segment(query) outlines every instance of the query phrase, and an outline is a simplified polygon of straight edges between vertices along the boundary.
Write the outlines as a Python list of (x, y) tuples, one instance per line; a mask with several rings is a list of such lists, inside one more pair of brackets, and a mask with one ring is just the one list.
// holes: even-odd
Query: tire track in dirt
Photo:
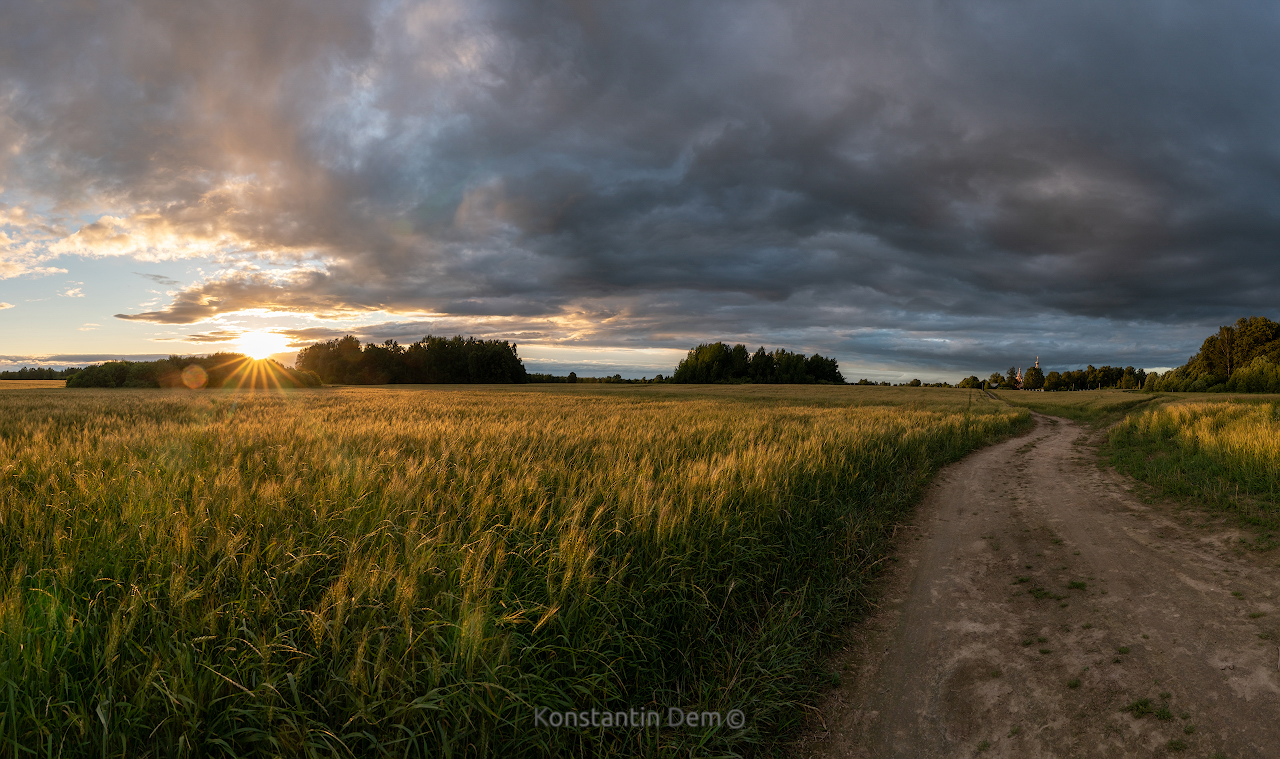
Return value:
[(1275, 555), (1250, 555), (1232, 550), (1233, 533), (1188, 527), (1131, 496), (1125, 478), (1100, 468), (1084, 431), (1070, 421), (1039, 416), (1033, 433), (977, 452), (940, 473), (908, 529), (877, 614), (855, 630), (855, 643), (837, 659), (844, 681), (822, 704), (814, 729), (794, 747), (800, 757), (1060, 757), (1173, 756), (1280, 757), (1280, 572)]

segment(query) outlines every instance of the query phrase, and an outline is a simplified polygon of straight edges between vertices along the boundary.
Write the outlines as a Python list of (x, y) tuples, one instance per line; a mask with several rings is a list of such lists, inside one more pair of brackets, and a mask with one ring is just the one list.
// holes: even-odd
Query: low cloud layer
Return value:
[[(1032, 7), (996, 1), (900, 3), (896, 0), (615, 4), (490, 2), (243, 2), (211, 4), (119, 3), (93, 10), (68, 2), (20, 3), (0, 30), (0, 170), (6, 181), (0, 221), (0, 279), (70, 271), (78, 257), (125, 256), (144, 261), (199, 259), (216, 263), (197, 281), (153, 280), (173, 290), (159, 306), (118, 305), (120, 320), (185, 326), (253, 309), (344, 319), (377, 314), (406, 315), (404, 337), (459, 332), (554, 344), (681, 348), (704, 338), (832, 352), (851, 364), (966, 369), (1043, 356), (1060, 366), (1091, 361), (1163, 366), (1181, 363), (1208, 330), (1246, 314), (1277, 316), (1280, 166), (1275, 140), (1278, 13), (1266, 4), (1215, 6), (1189, 2), (1081, 3)], [(361, 328), (371, 336), (401, 336), (395, 320)]]

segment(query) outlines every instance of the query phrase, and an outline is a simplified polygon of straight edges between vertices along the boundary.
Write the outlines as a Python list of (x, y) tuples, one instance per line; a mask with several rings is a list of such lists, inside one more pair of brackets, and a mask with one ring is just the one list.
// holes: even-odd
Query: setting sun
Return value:
[(277, 333), (265, 332), (250, 332), (244, 334), (239, 338), (238, 343), (241, 352), (254, 359), (264, 359), (274, 353), (286, 351), (288, 341), (286, 337)]

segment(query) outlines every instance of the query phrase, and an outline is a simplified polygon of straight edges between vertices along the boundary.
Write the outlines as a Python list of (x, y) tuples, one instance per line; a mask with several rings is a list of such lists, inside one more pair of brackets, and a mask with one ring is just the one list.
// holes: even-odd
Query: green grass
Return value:
[[(865, 588), (924, 484), (940, 465), (1029, 426), (1029, 417), (975, 393), (888, 388), (674, 387), (349, 388), (277, 392), (4, 389), (0, 390), (0, 755), (194, 756), (703, 755), (773, 751), (802, 722), (804, 708), (829, 681), (820, 659), (866, 605)], [(533, 710), (672, 708), (747, 712), (744, 728), (555, 730), (536, 725)]]
[(1140, 718), (1156, 712), (1152, 706), (1150, 698), (1142, 698), (1132, 702), (1121, 711), (1129, 712), (1136, 718)]
[(1110, 424), (1134, 410), (1155, 402), (1162, 402), (1170, 396), (1162, 394), (1155, 395), (1136, 391), (1110, 389), (1073, 392), (1040, 392), (1004, 390), (995, 392), (999, 398), (1012, 405), (1027, 408), (1042, 414), (1066, 418), (1094, 426)]
[[(1119, 470), (1151, 485), (1160, 494), (1182, 499), (1193, 499), (1201, 505), (1234, 513), (1246, 522), (1270, 529), (1280, 528), (1280, 416), (1280, 404), (1275, 401), (1216, 401), (1195, 400), (1173, 403), (1129, 417), (1111, 430), (1103, 452)], [(1258, 548), (1274, 547), (1273, 539), (1258, 539)]]

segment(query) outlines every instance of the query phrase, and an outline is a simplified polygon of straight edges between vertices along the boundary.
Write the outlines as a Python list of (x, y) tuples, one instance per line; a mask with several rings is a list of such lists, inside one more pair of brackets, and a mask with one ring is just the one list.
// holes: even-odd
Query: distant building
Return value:
[[(1017, 386), (1020, 390), (1022, 388), (1024, 380), (1024, 375), (1022, 370), (1019, 366), (1016, 373)], [(1038, 355), (1035, 361), (1035, 368), (1040, 370)]]

